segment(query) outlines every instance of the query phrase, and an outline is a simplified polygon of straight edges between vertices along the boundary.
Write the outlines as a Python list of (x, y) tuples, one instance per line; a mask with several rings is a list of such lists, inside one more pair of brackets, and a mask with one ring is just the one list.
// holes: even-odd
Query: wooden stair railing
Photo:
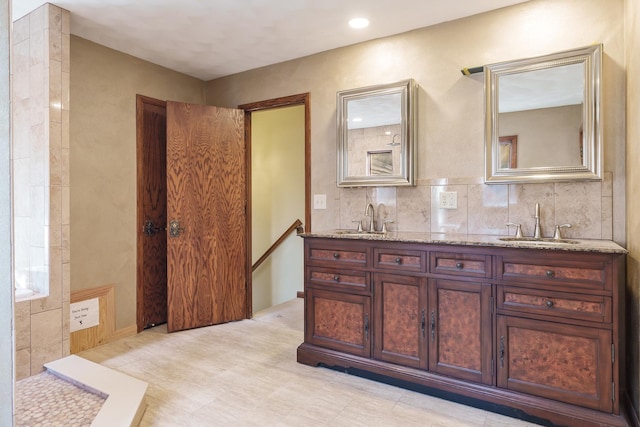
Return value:
[(297, 219), (267, 250), (252, 266), (251, 271), (252, 273), (272, 254), (279, 245), (283, 243), (290, 233), (296, 230), (297, 234), (301, 234), (304, 230), (300, 219)]

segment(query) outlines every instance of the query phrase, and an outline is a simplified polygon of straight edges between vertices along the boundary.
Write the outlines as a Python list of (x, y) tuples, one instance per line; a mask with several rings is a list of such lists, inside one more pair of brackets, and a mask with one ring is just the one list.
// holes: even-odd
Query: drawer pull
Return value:
[(396, 259), (395, 257), (395, 262), (396, 264), (400, 264), (402, 263), (402, 259), (401, 257), (397, 257)]
[(548, 299), (545, 303), (547, 307), (551, 308), (551, 306), (552, 308), (554, 304), (553, 301), (549, 300)]
[(554, 271), (552, 270), (547, 270), (546, 272), (546, 276), (549, 277), (554, 277), (555, 275)]
[(334, 259), (338, 259), (340, 256), (340, 254), (338, 253), (333, 253), (333, 257)]
[(463, 269), (464, 265), (462, 262), (457, 262), (455, 265), (456, 268), (459, 269)]
[(340, 276), (337, 275), (336, 274), (333, 278), (335, 282), (339, 282), (340, 280)]

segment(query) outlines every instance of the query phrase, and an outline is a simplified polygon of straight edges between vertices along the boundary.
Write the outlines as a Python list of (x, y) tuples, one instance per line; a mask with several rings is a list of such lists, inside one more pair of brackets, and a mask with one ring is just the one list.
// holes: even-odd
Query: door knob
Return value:
[(161, 231), (164, 230), (162, 227), (156, 227), (152, 220), (147, 220), (143, 228), (143, 232), (149, 236), (152, 236)]
[(181, 227), (180, 226), (180, 222), (176, 220), (172, 220), (170, 223), (170, 227), (169, 229), (170, 233), (170, 237), (177, 237), (186, 229)]

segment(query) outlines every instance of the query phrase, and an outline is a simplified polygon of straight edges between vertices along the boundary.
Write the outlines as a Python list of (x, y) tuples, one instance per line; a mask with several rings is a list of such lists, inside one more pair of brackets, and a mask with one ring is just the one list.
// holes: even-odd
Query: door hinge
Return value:
[(612, 364), (614, 364), (615, 358), (615, 346), (613, 343), (611, 346), (611, 358)]

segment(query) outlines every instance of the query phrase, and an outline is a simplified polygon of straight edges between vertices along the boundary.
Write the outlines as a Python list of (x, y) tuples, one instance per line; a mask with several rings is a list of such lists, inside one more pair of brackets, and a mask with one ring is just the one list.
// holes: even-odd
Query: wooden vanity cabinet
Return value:
[(621, 298), (624, 284), (624, 254), (420, 243), (351, 239), (305, 237), (305, 341), (298, 347), (298, 362), (310, 365), (333, 366), (392, 380), (395, 384), (411, 383), (444, 396), (515, 416), (547, 421), (559, 425), (602, 426), (626, 426), (627, 422), (620, 412), (620, 401), (624, 386), (622, 373), (624, 302)]

